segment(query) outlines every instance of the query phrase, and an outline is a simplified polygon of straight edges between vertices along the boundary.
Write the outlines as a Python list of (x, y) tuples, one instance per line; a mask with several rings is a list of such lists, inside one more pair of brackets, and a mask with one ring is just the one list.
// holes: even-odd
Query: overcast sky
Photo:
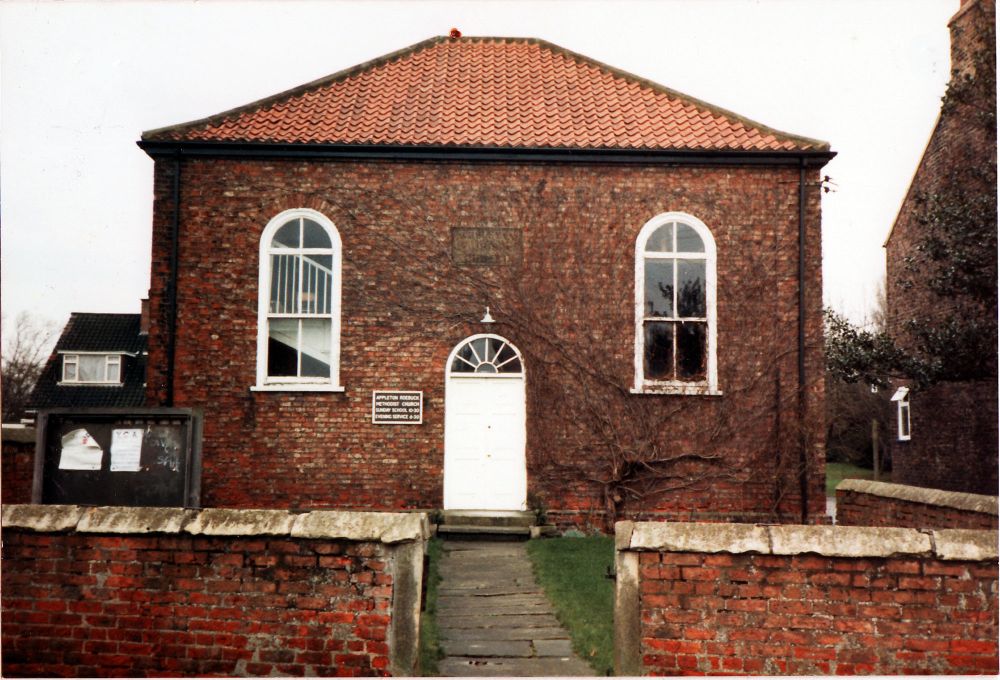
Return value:
[(859, 321), (867, 314), (884, 269), (884, 242), (935, 121), (949, 73), (948, 21), (960, 0), (677, 0), (658, 2), (420, 2), (235, 2), (8, 2), (0, 3), (0, 200), (3, 315), (8, 322), (24, 309), (63, 325), (71, 311), (136, 312), (149, 284), (153, 162), (135, 145), (142, 131), (201, 118), (301, 84), (458, 27), (466, 36), (536, 36), (782, 130), (828, 141), (839, 155), (825, 168), (839, 188), (823, 198), (824, 298), (827, 304)]

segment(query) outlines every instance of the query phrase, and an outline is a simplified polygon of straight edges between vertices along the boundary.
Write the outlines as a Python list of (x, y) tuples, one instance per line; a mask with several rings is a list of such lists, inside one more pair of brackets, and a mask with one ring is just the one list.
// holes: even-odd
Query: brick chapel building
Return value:
[[(887, 269), (887, 314), (890, 333), (904, 349), (920, 352), (922, 332), (929, 329), (972, 328), (974, 323), (992, 325), (993, 341), (955, 369), (955, 376), (928, 389), (913, 389), (910, 383), (900, 383), (892, 397), (897, 407), (897, 427), (890, 440), (894, 482), (957, 491), (996, 495), (998, 486), (998, 401), (996, 329), (997, 310), (996, 269), (997, 248), (996, 181), (997, 144), (995, 66), (996, 61), (995, 0), (962, 0), (959, 11), (950, 19), (952, 76), (946, 101), (885, 245)], [(944, 240), (959, 243), (958, 255), (938, 263), (924, 254), (936, 251)], [(981, 281), (990, 282), (989, 266), (993, 277), (983, 295), (970, 294)], [(983, 257), (966, 258), (961, 249), (981, 249)], [(952, 227), (960, 229), (963, 234), (943, 234)], [(959, 224), (956, 214), (971, 223)], [(988, 339), (988, 331), (976, 331)], [(948, 271), (956, 264), (960, 271)]]
[(460, 38), (454, 32), (205, 120), (147, 132), (139, 144), (155, 161), (148, 404), (199, 407), (204, 411), (202, 502), (207, 507), (544, 509), (557, 525), (600, 525), (613, 516), (750, 521), (819, 521), (824, 512), (819, 169), (833, 156), (828, 144), (775, 130), (535, 38)]

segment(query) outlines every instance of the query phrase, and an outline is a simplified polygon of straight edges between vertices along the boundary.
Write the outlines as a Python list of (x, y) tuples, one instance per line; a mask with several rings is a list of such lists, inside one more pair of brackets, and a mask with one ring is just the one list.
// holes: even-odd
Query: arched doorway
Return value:
[(525, 510), (526, 504), (525, 424), (525, 378), (521, 352), (504, 338), (490, 334), (479, 334), (465, 339), (453, 349), (446, 365), (445, 422), (444, 509)]

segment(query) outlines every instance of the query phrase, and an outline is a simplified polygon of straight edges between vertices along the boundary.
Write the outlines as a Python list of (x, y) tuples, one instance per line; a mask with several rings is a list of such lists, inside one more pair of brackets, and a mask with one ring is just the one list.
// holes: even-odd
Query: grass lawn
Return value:
[(874, 474), (873, 470), (859, 467), (845, 463), (836, 463), (826, 462), (826, 494), (831, 497), (835, 496), (835, 487), (844, 479), (873, 479)]
[(441, 540), (435, 537), (430, 540), (427, 545), (427, 551), (429, 558), (428, 572), (424, 574), (427, 584), (425, 609), (421, 614), (419, 648), (419, 671), (424, 676), (438, 676), (438, 663), (442, 656), (439, 641), (436, 617), (437, 591), (441, 578), (439, 572), (440, 561), (442, 554)]
[(574, 649), (579, 656), (590, 663), (599, 675), (611, 675), (613, 671), (613, 614), (614, 580), (605, 577), (614, 560), (614, 538), (605, 536), (591, 536), (532, 540), (526, 546), (538, 579), (553, 604), (558, 618), (570, 633)]

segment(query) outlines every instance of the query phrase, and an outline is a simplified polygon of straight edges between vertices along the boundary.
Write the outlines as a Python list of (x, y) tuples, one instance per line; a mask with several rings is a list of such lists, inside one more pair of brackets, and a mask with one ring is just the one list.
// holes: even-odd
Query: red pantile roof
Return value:
[(789, 152), (830, 150), (827, 143), (781, 132), (538, 39), (437, 37), (375, 60), (251, 104), (203, 120), (147, 132), (143, 141), (169, 141), (482, 147), (505, 149), (530, 148)]

